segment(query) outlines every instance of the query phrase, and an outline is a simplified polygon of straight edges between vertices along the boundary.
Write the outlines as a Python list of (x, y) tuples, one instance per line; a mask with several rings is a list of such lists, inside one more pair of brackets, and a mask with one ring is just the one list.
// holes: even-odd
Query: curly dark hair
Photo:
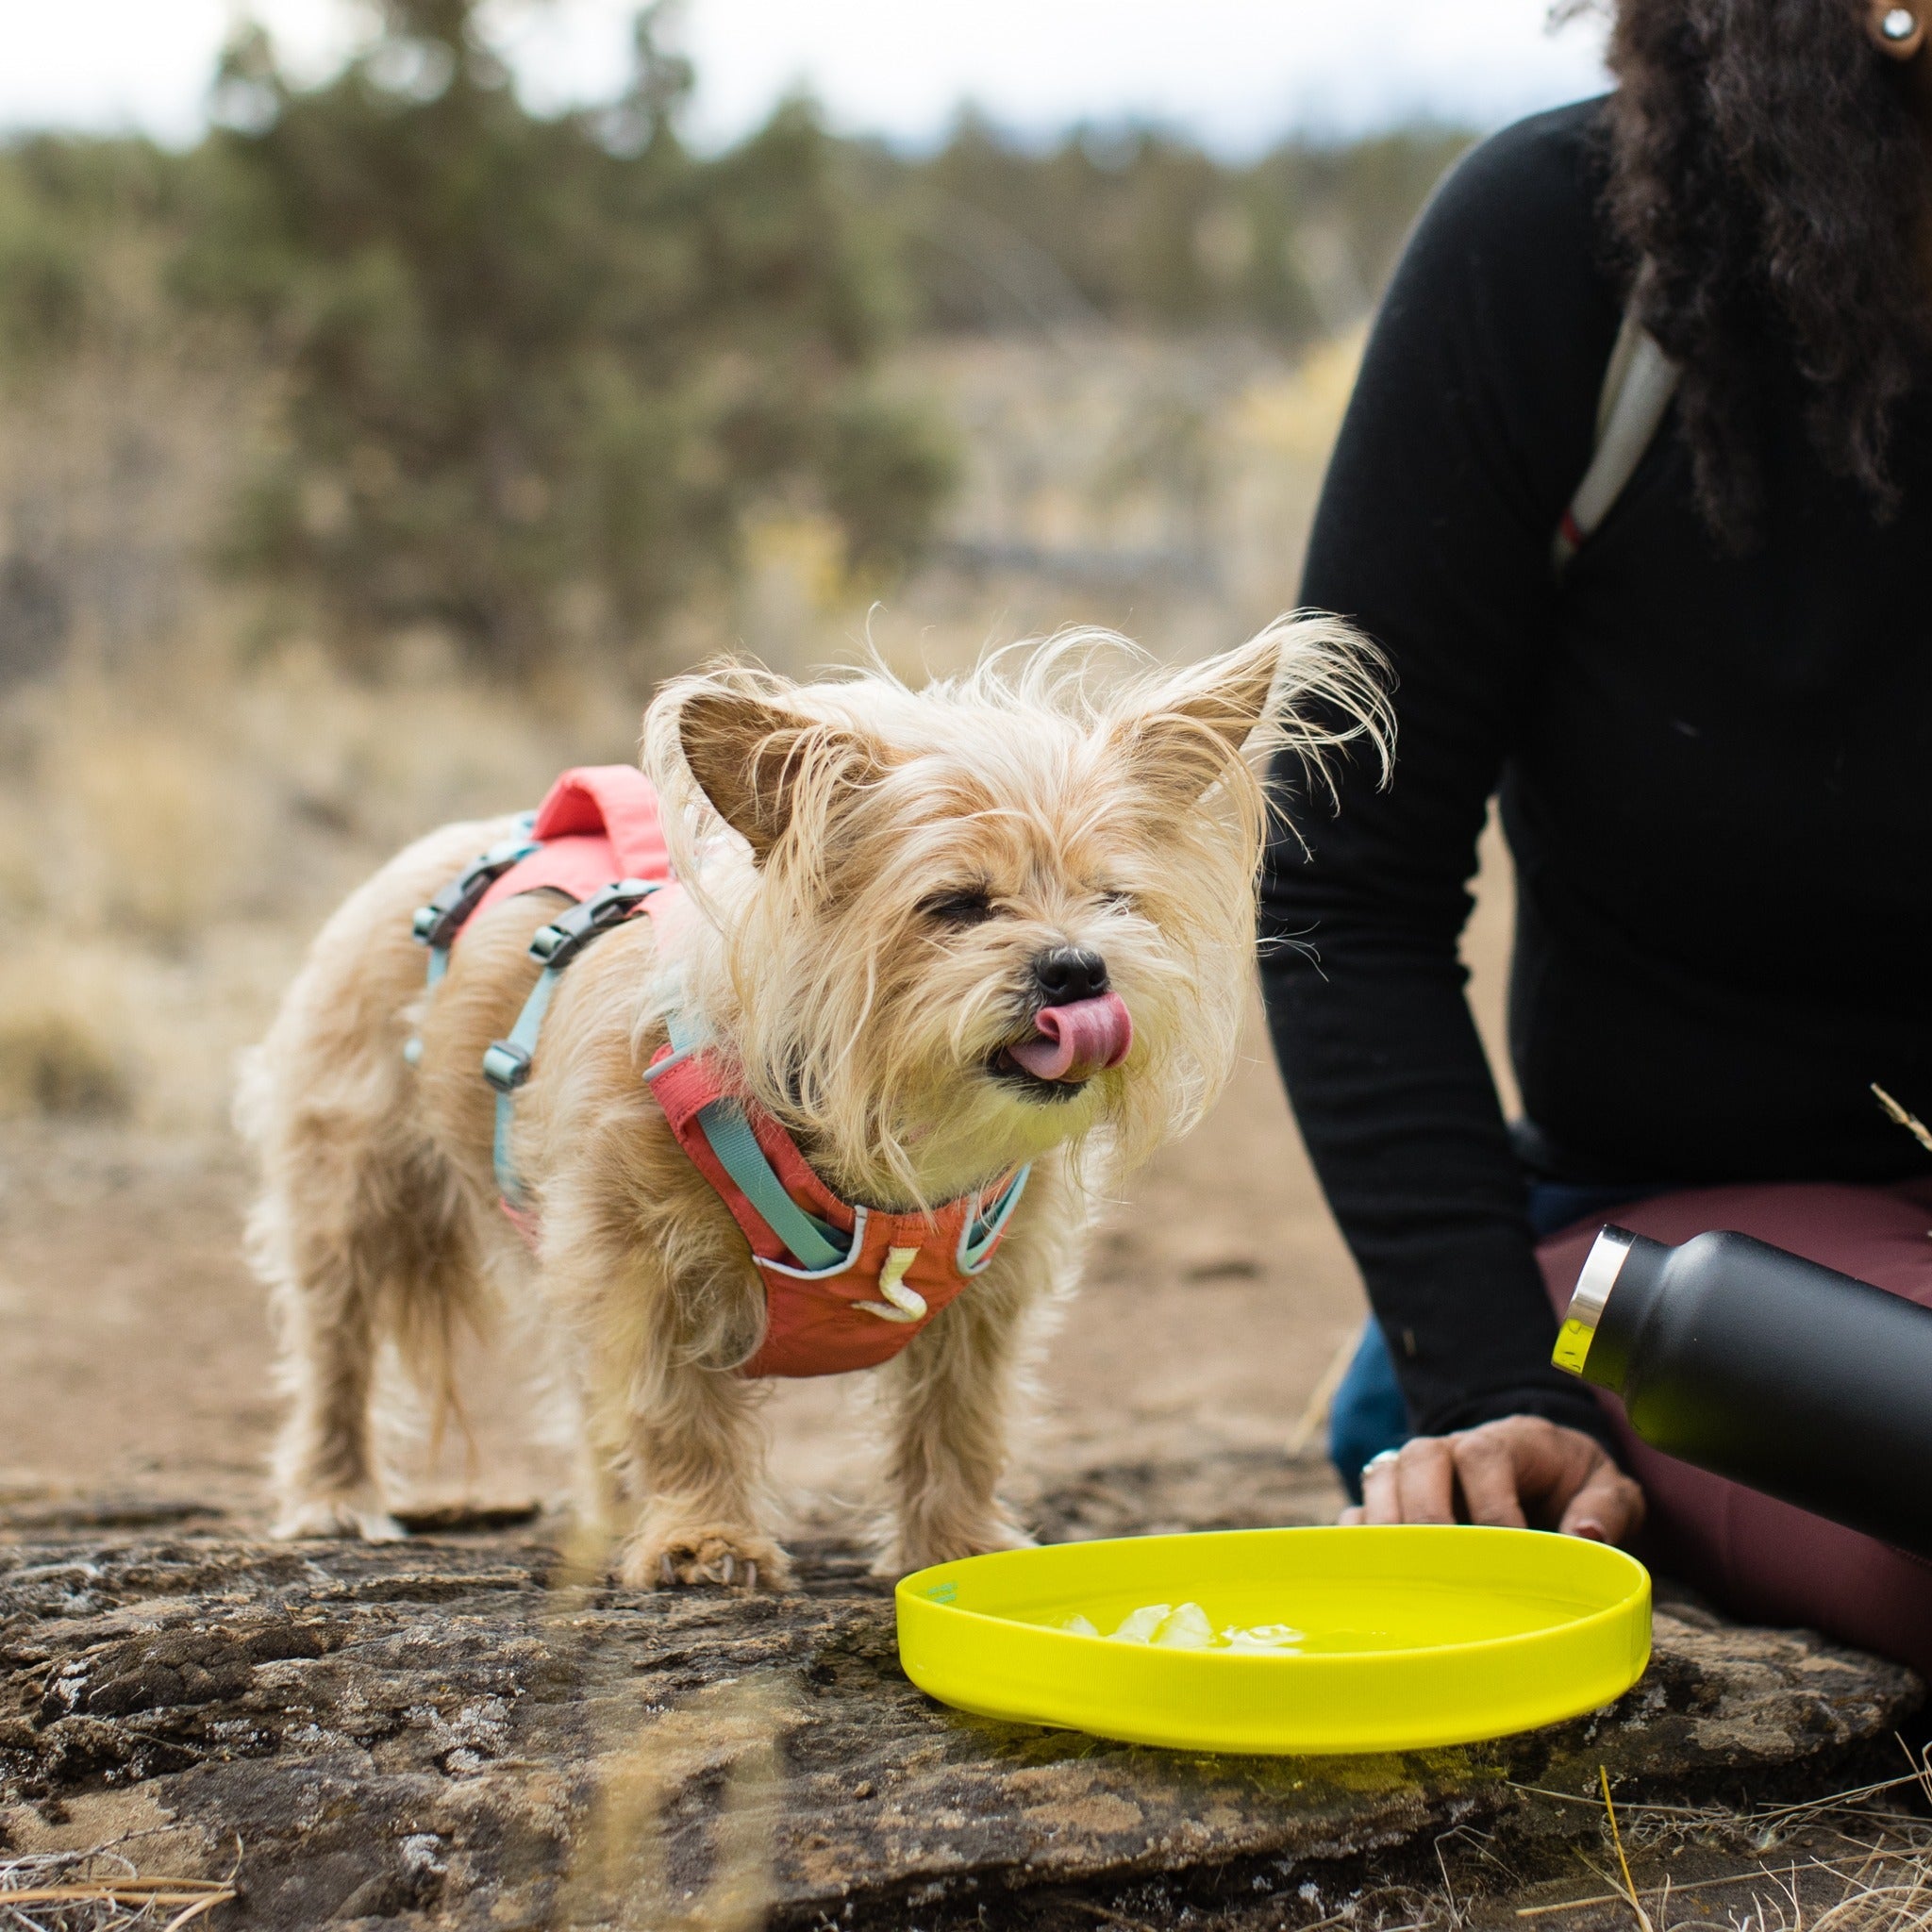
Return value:
[(1888, 449), (1899, 401), (1915, 384), (1928, 341), (1927, 242), (1932, 236), (1932, 170), (1898, 70), (1866, 38), (1861, 0), (1618, 0), (1608, 58), (1620, 85), (1609, 108), (1610, 177), (1607, 207), (1638, 317), (1684, 369), (1678, 400), (1705, 520), (1728, 549), (1748, 549), (1760, 525), (1766, 373), (1794, 367), (1807, 393), (1809, 436), (1827, 468), (1862, 485), (1881, 519), (1897, 505)]

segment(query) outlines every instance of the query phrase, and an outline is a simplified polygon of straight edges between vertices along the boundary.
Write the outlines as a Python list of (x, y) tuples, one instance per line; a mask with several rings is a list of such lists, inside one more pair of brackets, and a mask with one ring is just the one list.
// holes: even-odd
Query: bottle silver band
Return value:
[(1565, 1315), (1566, 1320), (1593, 1334), (1606, 1305), (1637, 1237), (1628, 1231), (1614, 1225), (1602, 1228), (1585, 1261)]

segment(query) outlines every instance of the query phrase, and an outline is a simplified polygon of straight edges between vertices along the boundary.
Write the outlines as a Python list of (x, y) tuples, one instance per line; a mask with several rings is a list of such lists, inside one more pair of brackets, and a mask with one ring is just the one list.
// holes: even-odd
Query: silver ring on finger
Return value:
[(1391, 1447), (1380, 1451), (1362, 1465), (1360, 1475), (1365, 1480), (1370, 1475), (1398, 1461), (1401, 1450)]

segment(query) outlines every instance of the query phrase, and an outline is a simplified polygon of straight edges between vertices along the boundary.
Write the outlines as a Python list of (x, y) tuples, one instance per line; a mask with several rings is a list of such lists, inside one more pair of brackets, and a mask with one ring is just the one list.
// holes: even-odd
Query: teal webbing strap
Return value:
[[(813, 1272), (831, 1268), (848, 1259), (852, 1238), (798, 1207), (791, 1199), (759, 1146), (741, 1104), (723, 1096), (700, 1108), (695, 1118), (715, 1158), (799, 1267)], [(672, 1054), (651, 1070), (655, 1076), (685, 1059), (704, 1042), (680, 1008), (673, 1007), (665, 1014)]]
[[(525, 1077), (543, 1019), (559, 975), (559, 968), (545, 968), (539, 977), (506, 1041), (493, 1045), (485, 1056), (486, 1076), (496, 1090), (492, 1158), (493, 1172), (500, 1193), (513, 1208), (524, 1208), (528, 1202), (515, 1172), (511, 1147), (515, 1087)], [(509, 1060), (521, 1055), (521, 1070), (508, 1080), (491, 1075), (491, 1060), (505, 1045), (512, 1050)]]
[(800, 1267), (814, 1272), (833, 1267), (847, 1259), (851, 1238), (800, 1208), (791, 1198), (761, 1150), (741, 1107), (736, 1100), (722, 1098), (705, 1105), (695, 1118), (718, 1161)]
[(647, 1071), (644, 1077), (648, 1082), (684, 1061), (702, 1044), (702, 1040), (687, 1021), (681, 1008), (674, 1007), (666, 1011), (667, 1033), (672, 1051), (664, 1059), (658, 1061)]
[(975, 1269), (1004, 1229), (1024, 1191), (1030, 1173), (1029, 1166), (1021, 1168), (994, 1204), (974, 1220), (961, 1244), (959, 1261), (968, 1273)]

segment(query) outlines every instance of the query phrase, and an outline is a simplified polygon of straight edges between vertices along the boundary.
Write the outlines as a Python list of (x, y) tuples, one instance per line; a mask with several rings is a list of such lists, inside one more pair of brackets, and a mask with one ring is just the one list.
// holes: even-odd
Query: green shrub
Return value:
[(1345, 144), (1293, 139), (1247, 164), (1224, 164), (1187, 141), (1154, 128), (1080, 129), (1042, 151), (1012, 141), (977, 115), (965, 113), (937, 154), (913, 161), (873, 148), (862, 175), (868, 195), (898, 226), (922, 324), (950, 329), (1076, 325), (1096, 320), (1161, 331), (1224, 328), (1301, 344), (1356, 324), (1379, 293), (1419, 208), (1442, 172), (1471, 142), (1466, 132), (1420, 126)]
[(0, 153), (0, 376), (34, 377), (55, 359), (112, 341), (125, 346), (131, 330), (150, 332), (163, 307), (156, 298), (155, 271), (179, 229), (184, 162), (143, 140), (43, 135), (28, 136)]
[(118, 1118), (129, 1111), (132, 1096), (127, 1074), (119, 1055), (95, 1020), (51, 986), (29, 997), (18, 987), (0, 1007), (0, 1116)]
[(790, 103), (747, 142), (711, 159), (688, 151), (674, 124), (691, 77), (640, 18), (634, 84), (615, 108), (540, 117), (524, 108), (476, 32), (472, 0), (389, 0), (382, 35), (327, 85), (304, 92), (286, 81), (259, 30), (230, 49), (217, 96), (229, 120), (201, 156), (202, 218), (177, 275), (187, 299), (250, 318), (289, 383), (283, 447), (249, 494), (233, 550), (244, 567), (313, 591), (350, 639), (427, 620), (452, 628), (482, 661), (517, 672), (558, 647), (561, 610), (590, 608), (595, 642), (633, 637), (703, 582), (729, 573), (746, 513), (769, 498), (814, 497), (841, 520), (853, 557), (904, 562), (915, 552), (950, 474), (931, 422), (870, 400), (866, 378), (897, 314), (891, 262), (871, 238), (844, 184), (842, 154), (806, 105)]

